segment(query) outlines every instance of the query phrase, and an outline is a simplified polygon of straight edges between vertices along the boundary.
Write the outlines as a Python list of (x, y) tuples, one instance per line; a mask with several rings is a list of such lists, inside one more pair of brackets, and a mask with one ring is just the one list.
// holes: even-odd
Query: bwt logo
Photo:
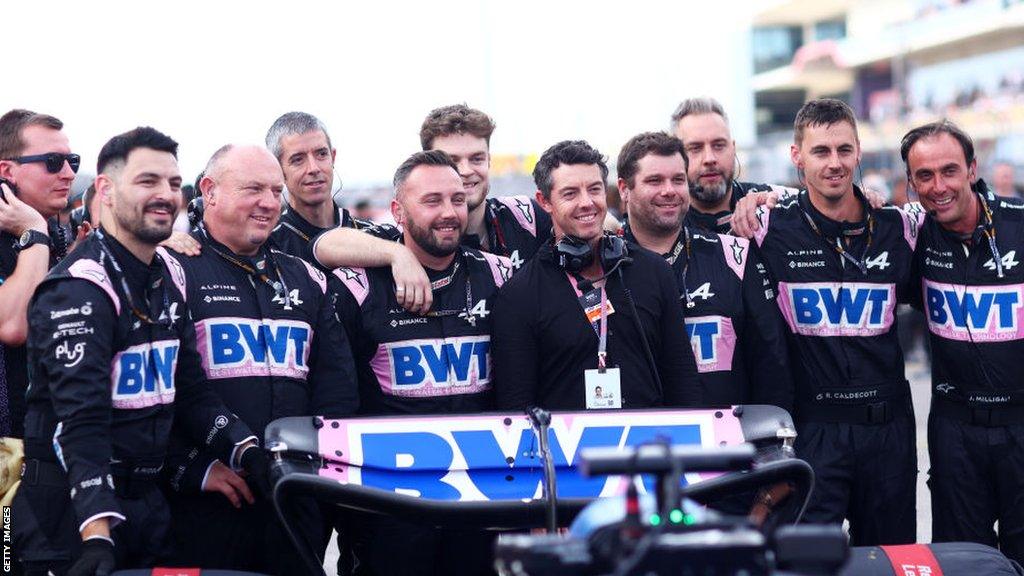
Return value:
[[(342, 422), (342, 428), (321, 428), (319, 441), (321, 449), (347, 445), (347, 465), (340, 476), (329, 466), (320, 473), (346, 482), (393, 492), (440, 500), (498, 500), (529, 499), (539, 497), (543, 474), (536, 435), (524, 418), (517, 418), (503, 426), (485, 417), (471, 417), (458, 421), (429, 421), (430, 432), (424, 428), (428, 423), (422, 420), (402, 419), (376, 423)], [(687, 413), (655, 413), (598, 419), (580, 413), (569, 416), (554, 415), (548, 437), (551, 455), (557, 471), (559, 497), (592, 497), (614, 494), (622, 485), (619, 477), (585, 477), (578, 470), (581, 451), (591, 447), (637, 446), (659, 440), (675, 444), (708, 446), (743, 442), (740, 427), (731, 415), (716, 419), (713, 409)], [(699, 481), (704, 475), (687, 475), (687, 481)], [(645, 488), (652, 489), (652, 478), (644, 478)]]
[(489, 385), (489, 336), (468, 336), (443, 339), (425, 339), (381, 344), (371, 363), (386, 393), (403, 396), (438, 396), (470, 393), (482, 391)]
[[(893, 285), (862, 283), (824, 283), (786, 284), (780, 283), (780, 290), (787, 296), (782, 304), (784, 314), (794, 332), (806, 335), (827, 336), (868, 336), (886, 333), (891, 325), (895, 298)], [(785, 304), (789, 304), (790, 310), (785, 310)]]
[(196, 323), (197, 338), (207, 376), (213, 378), (242, 377), (256, 375), (274, 375), (303, 378), (308, 371), (308, 362), (313, 332), (306, 322), (283, 320), (259, 320), (236, 318), (218, 318), (205, 320)]
[(1002, 286), (978, 286), (972, 287), (936, 283), (925, 281), (924, 294), (930, 328), (938, 335), (957, 340), (977, 340), (986, 341), (1015, 339), (1021, 326), (1018, 318), (1023, 304), (1020, 285)]
[(685, 319), (686, 330), (692, 347), (699, 373), (731, 370), (736, 339), (734, 329), (730, 318), (721, 316), (709, 315), (710, 316), (690, 317)]
[(112, 403), (115, 408), (126, 409), (141, 408), (173, 402), (175, 393), (174, 376), (177, 364), (179, 345), (178, 340), (167, 340), (146, 344), (136, 345), (116, 354), (112, 362), (112, 382), (113, 386)]

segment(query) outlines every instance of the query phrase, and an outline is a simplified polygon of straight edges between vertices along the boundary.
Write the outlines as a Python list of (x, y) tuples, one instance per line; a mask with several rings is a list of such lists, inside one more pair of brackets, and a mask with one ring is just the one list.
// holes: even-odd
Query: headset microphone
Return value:
[(631, 264), (634, 260), (628, 256), (623, 256), (616, 261), (615, 263), (608, 271), (597, 278), (592, 280), (585, 279), (578, 283), (578, 289), (582, 292), (589, 292), (593, 287), (594, 283), (604, 280), (613, 274), (622, 266)]

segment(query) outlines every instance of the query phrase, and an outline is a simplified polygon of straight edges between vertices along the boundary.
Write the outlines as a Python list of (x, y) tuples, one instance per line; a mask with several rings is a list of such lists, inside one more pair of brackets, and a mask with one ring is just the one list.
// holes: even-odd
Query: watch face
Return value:
[(19, 241), (19, 245), (23, 247), (29, 243), (31, 236), (30, 231), (25, 231), (21, 236)]

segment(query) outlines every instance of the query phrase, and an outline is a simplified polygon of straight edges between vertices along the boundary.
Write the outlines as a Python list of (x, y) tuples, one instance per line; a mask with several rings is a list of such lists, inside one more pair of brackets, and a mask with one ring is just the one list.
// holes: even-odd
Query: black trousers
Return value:
[[(1024, 565), (1024, 423), (990, 427), (970, 424), (932, 412), (928, 423), (929, 451), (931, 462), (928, 484), (932, 495), (933, 542), (968, 541), (997, 547), (1008, 557)], [(997, 520), (999, 525), (998, 537), (993, 526)]]
[[(38, 466), (42, 472), (24, 477), (12, 504), (12, 526), (14, 550), (22, 564), (26, 574), (64, 574), (81, 553), (81, 536), (70, 498), (69, 489), (57, 463), (27, 463), (27, 469)], [(164, 496), (154, 482), (134, 483), (130, 494), (118, 494), (118, 500), (122, 513), (127, 517), (112, 529), (118, 569), (145, 568), (166, 563), (170, 557), (170, 513)]]
[(915, 543), (916, 539), (916, 488), (917, 460), (914, 419), (912, 414), (898, 414), (886, 424), (855, 424), (807, 421), (797, 424), (796, 455), (809, 463), (815, 472), (815, 486), (803, 521), (809, 523), (834, 524), (849, 520), (852, 546), (867, 546)]
[[(175, 549), (171, 565), (219, 569), (242, 570), (288, 576), (308, 573), (307, 567), (282, 526), (269, 502), (259, 499), (252, 505), (243, 502), (241, 509), (234, 508), (224, 496), (218, 493), (190, 494), (169, 494)], [(308, 550), (316, 554), (318, 562), (322, 566), (326, 543), (323, 520), (316, 502), (310, 499), (295, 500), (292, 509), (294, 520), (292, 524)]]
[(479, 530), (453, 530), (424, 527), (383, 516), (352, 513), (350, 519), (355, 566), (354, 575), (359, 576), (478, 576), (494, 573), (493, 562), (493, 551), (496, 533)]

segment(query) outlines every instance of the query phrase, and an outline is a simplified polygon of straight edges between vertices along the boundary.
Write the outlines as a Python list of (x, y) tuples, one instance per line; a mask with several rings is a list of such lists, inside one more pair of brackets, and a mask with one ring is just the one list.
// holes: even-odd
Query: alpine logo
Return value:
[(876, 256), (866, 258), (865, 262), (867, 270), (868, 269), (876, 268), (880, 270), (884, 270), (891, 265), (888, 260), (888, 251), (884, 251)]
[[(1009, 270), (1020, 263), (1015, 258), (1015, 250), (1011, 250), (1002, 256), (1000, 260), (1003, 270)], [(991, 258), (982, 265), (990, 271), (995, 271), (997, 268), (992, 258)]]

